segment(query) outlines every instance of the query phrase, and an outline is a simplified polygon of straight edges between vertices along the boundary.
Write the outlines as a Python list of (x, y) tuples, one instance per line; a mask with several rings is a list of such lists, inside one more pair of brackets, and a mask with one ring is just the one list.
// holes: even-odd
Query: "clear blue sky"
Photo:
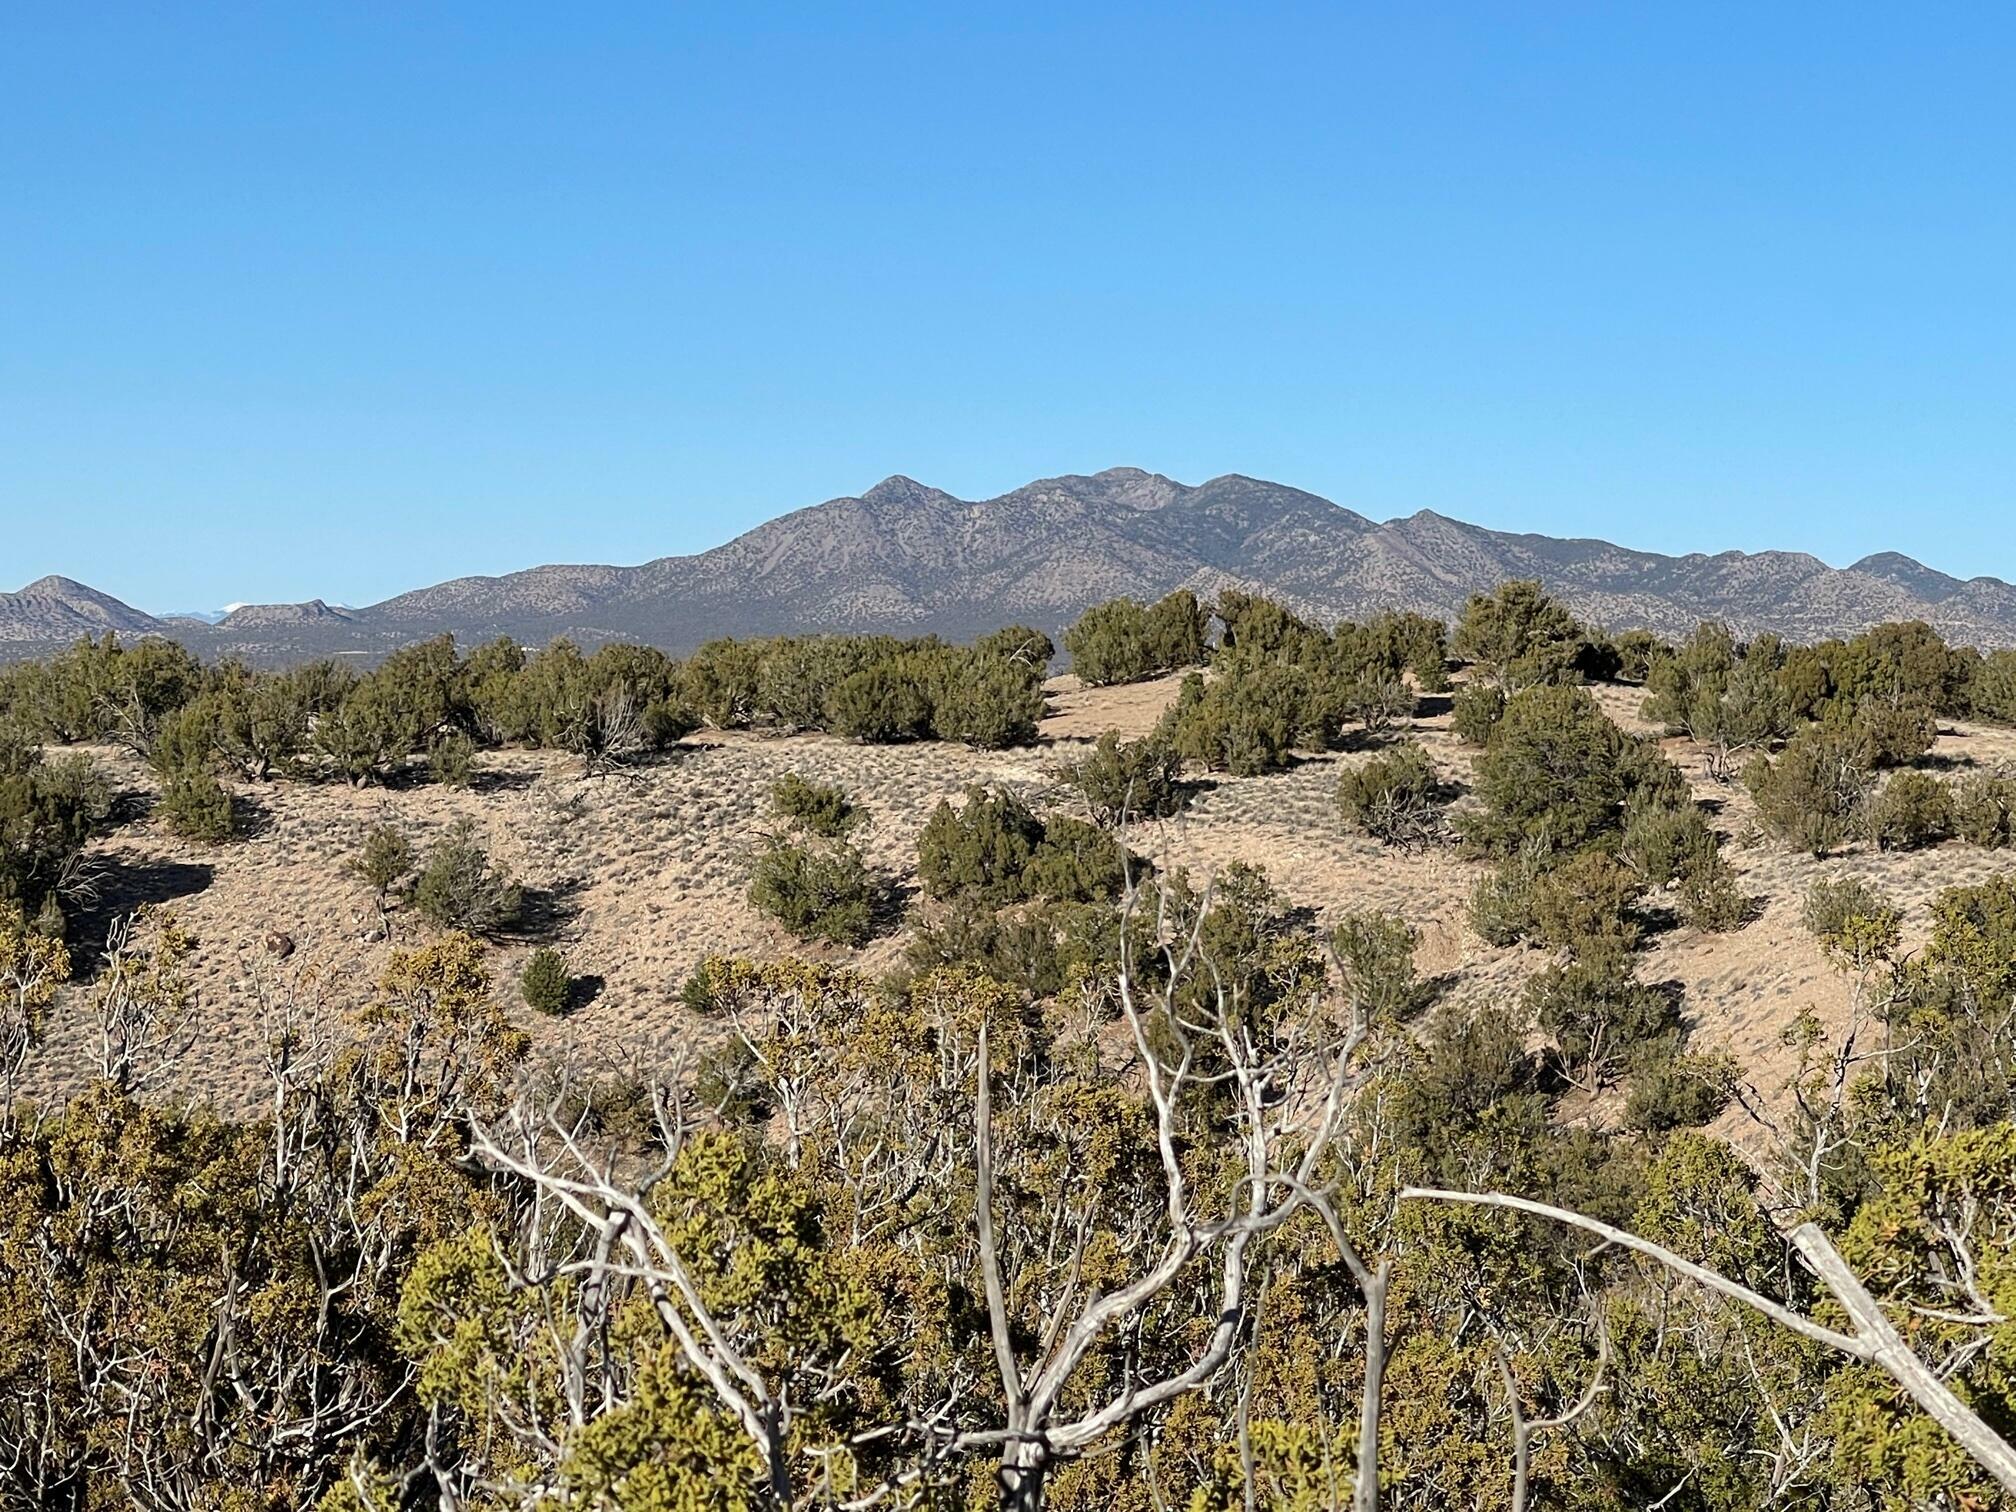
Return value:
[(1802, 547), (1837, 562), (1896, 547), (1952, 572), (2016, 577), (2016, 11), (2000, 6), (1618, 4), (1155, 5), (486, 4), (10, 5), (0, 15), (0, 587), (61, 570), (156, 611), (316, 595), (359, 603), (448, 576), (563, 560), (635, 561), (709, 546), (764, 518), (904, 472), (972, 497), (1053, 473), (1135, 464), (1191, 481), (1234, 470), (1291, 481), (1382, 519), (1425, 507), (1495, 526), (1603, 536), (1658, 550)]

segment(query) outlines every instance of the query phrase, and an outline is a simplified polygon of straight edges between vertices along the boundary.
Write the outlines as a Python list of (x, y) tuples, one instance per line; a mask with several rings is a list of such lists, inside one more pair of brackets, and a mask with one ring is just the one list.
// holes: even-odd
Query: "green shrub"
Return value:
[(113, 811), (113, 796), (108, 783), (89, 760), (81, 755), (47, 760), (38, 748), (0, 734), (0, 900), (17, 902), (26, 916), (35, 917), (49, 904), (75, 875), (75, 862), (89, 840), (104, 828)]
[(834, 643), (835, 637), (783, 637), (765, 647), (756, 681), (755, 711), (786, 730), (825, 728), (828, 720), (828, 702), (833, 687), (863, 666)]
[(1969, 704), (1974, 717), (1987, 722), (2005, 725), (2016, 724), (2016, 649), (1998, 649), (1987, 654), (1970, 679)]
[(654, 751), (668, 750), (700, 727), (701, 721), (696, 711), (674, 698), (666, 697), (652, 702), (645, 706), (641, 717), (643, 738), (648, 748)]
[(1207, 683), (1198, 673), (1187, 677), (1159, 732), (1180, 757), (1237, 776), (1263, 775), (1286, 767), (1305, 708), (1303, 677), (1297, 669), (1275, 665), (1224, 672)]
[(473, 738), (459, 729), (439, 734), (430, 742), (427, 753), (428, 770), (432, 781), (450, 788), (468, 788), (473, 780), (476, 748)]
[(1840, 650), (1839, 641), (1815, 646), (1795, 645), (1785, 647), (1777, 678), (1783, 696), (1787, 717), (1795, 725), (1820, 719), (1834, 696), (1835, 687), (1829, 664), (1834, 654)]
[(1655, 660), (1646, 679), (1648, 697), (1643, 707), (1643, 717), (1664, 724), (1670, 732), (1684, 734), (1705, 750), (1710, 775), (1723, 782), (1732, 775), (1734, 760), (1739, 753), (1767, 748), (1789, 732), (1793, 720), (1781, 677), (1782, 647), (1777, 638), (1763, 635), (1741, 648), (1727, 625), (1708, 621), (1682, 645), (1662, 652)]
[(1480, 681), (1467, 683), (1456, 690), (1452, 700), (1451, 719), (1452, 732), (1466, 745), (1480, 748), (1488, 746), (1493, 732), (1504, 715), (1507, 701), (1504, 693), (1496, 684)]
[(1178, 589), (1164, 596), (1148, 608), (1145, 635), (1145, 653), (1148, 664), (1164, 672), (1200, 664), (1205, 660), (1210, 614), (1189, 589)]
[(876, 890), (859, 851), (845, 844), (810, 845), (773, 840), (756, 861), (749, 895), (752, 904), (799, 939), (824, 941), (849, 947), (864, 943), (871, 932)]
[(1622, 827), (1629, 804), (1669, 804), (1686, 801), (1686, 782), (1657, 749), (1622, 733), (1584, 688), (1535, 685), (1512, 697), (1490, 743), (1474, 761), (1474, 792), (1482, 805), (1460, 821), (1466, 838), (1478, 849), (1504, 856), (1528, 844), (1541, 844), (1560, 854), (1572, 854)]
[(1074, 674), (1088, 686), (1106, 686), (1143, 680), (1161, 672), (1148, 646), (1147, 609), (1136, 599), (1123, 597), (1090, 607), (1065, 633), (1064, 642)]
[(1682, 807), (1642, 806), (1630, 812), (1619, 843), (1619, 855), (1647, 887), (1657, 888), (1692, 877), (1718, 859), (1718, 840), (1698, 808), (1690, 804)]
[(1030, 857), (1021, 882), (1026, 894), (1066, 902), (1087, 902), (1119, 898), (1125, 893), (1130, 875), (1138, 878), (1145, 868), (1139, 858), (1132, 855), (1109, 832), (1091, 824), (1065, 816), (1054, 816), (1043, 823), (1043, 834)]
[(918, 740), (931, 733), (933, 713), (930, 689), (922, 668), (913, 657), (889, 658), (844, 678), (833, 690), (827, 707), (831, 728), (837, 733), (874, 745)]
[(421, 745), (433, 727), (418, 704), (406, 698), (398, 682), (379, 673), (358, 682), (345, 694), (340, 705), (322, 715), (315, 725), (313, 741), (316, 750), (330, 763), (337, 775), (357, 784), (386, 780)]
[(1542, 870), (1529, 852), (1505, 859), (1493, 872), (1479, 880), (1472, 893), (1469, 912), (1472, 929), (1489, 944), (1502, 947), (1512, 945), (1532, 935), (1538, 929), (1535, 908), (1535, 887)]
[(764, 646), (760, 643), (722, 638), (702, 644), (678, 669), (679, 698), (707, 722), (719, 728), (741, 728), (750, 723), (759, 704), (758, 687), (763, 668)]
[(550, 947), (541, 947), (533, 952), (522, 973), (520, 983), (522, 997), (528, 1007), (541, 1014), (556, 1015), (563, 1013), (569, 1005), (572, 991), (572, 980), (562, 953)]
[(1597, 946), (1629, 947), (1636, 944), (1640, 930), (1634, 907), (1641, 888), (1636, 878), (1610, 856), (1594, 849), (1578, 855), (1540, 874), (1533, 883), (1532, 911), (1535, 934), (1546, 945), (1583, 950)]
[(952, 655), (941, 672), (933, 697), (932, 728), (939, 738), (959, 742), (982, 749), (1002, 749), (1034, 742), (1047, 705), (1041, 682), (1041, 665), (999, 658), (976, 650)]
[(578, 755), (590, 770), (603, 770), (667, 748), (699, 725), (699, 716), (685, 700), (679, 667), (654, 647), (607, 643), (588, 658), (565, 639), (555, 641), (527, 663), (516, 679), (516, 724), (529, 742)]
[(1635, 1066), (1624, 1112), (1625, 1127), (1638, 1131), (1658, 1134), (1680, 1128), (1694, 1128), (1712, 1122), (1733, 1099), (1738, 1077), (1736, 1063), (1725, 1052), (1696, 1053), (1653, 1051)]
[(502, 869), (492, 866), (487, 852), (477, 838), (473, 821), (461, 818), (451, 825), (429, 855), (413, 887), (413, 903), (423, 918), (439, 929), (487, 934), (510, 928), (520, 920), (523, 908), (523, 892)]
[(1740, 890), (1732, 870), (1718, 853), (1685, 876), (1681, 885), (1681, 913), (1686, 922), (1703, 931), (1720, 933), (1734, 931), (1749, 922), (1753, 913), (1753, 901)]
[(1802, 909), (1802, 922), (1830, 957), (1855, 970), (1892, 956), (1901, 942), (1901, 912), (1861, 879), (1848, 878), (1836, 881), (1817, 880), (1808, 890)]
[(215, 703), (202, 697), (163, 717), (155, 734), (147, 759), (150, 766), (165, 779), (181, 773), (208, 769), (217, 755), (217, 717)]
[(1347, 825), (1385, 843), (1406, 846), (1424, 844), (1437, 837), (1442, 828), (1439, 799), (1441, 787), (1431, 759), (1419, 744), (1409, 741), (1340, 774), (1336, 800)]
[(1090, 608), (1064, 635), (1074, 674), (1089, 685), (1099, 686), (1140, 681), (1183, 667), (1199, 664), (1204, 658), (1207, 616), (1192, 592), (1180, 589), (1150, 607), (1130, 598), (1119, 598)]
[(1448, 690), (1448, 626), (1440, 619), (1410, 611), (1382, 614), (1365, 627), (1366, 633), (1379, 643), (1381, 661), (1393, 669), (1412, 672), (1417, 686), (1423, 693), (1438, 694)]
[(372, 888), (381, 916), (389, 897), (400, 881), (411, 873), (415, 859), (411, 844), (404, 834), (390, 825), (381, 823), (368, 832), (359, 853), (350, 864), (351, 869)]
[(519, 679), (528, 662), (524, 650), (515, 637), (499, 636), (472, 651), (462, 665), (462, 693), (473, 727), (483, 740), (493, 745), (526, 738), (523, 723), (523, 696)]
[(779, 817), (813, 834), (829, 839), (843, 837), (864, 820), (865, 814), (844, 789), (836, 785), (817, 783), (794, 772), (783, 775), (771, 788), (771, 808)]
[(1954, 805), (1947, 785), (1938, 778), (1920, 771), (1906, 770), (1893, 774), (1869, 801), (1865, 820), (1868, 836), (1881, 850), (1910, 850), (1938, 844), (1951, 836), (1955, 825)]
[(1032, 997), (1048, 997), (1063, 991), (1068, 982), (1066, 960), (1050, 910), (1020, 915), (969, 898), (953, 905), (940, 919), (920, 926), (904, 949), (904, 970), (913, 978), (943, 966), (965, 965), (999, 982), (1020, 988)]
[(1212, 968), (1189, 973), (1176, 992), (1178, 1011), (1192, 1011), (1222, 994), (1238, 1007), (1249, 1026), (1272, 1032), (1279, 1009), (1308, 1000), (1324, 986), (1323, 964), (1317, 943), (1261, 867), (1238, 861), (1219, 870), (1206, 890), (1195, 889), (1182, 871), (1172, 873), (1169, 882), (1167, 919), (1178, 939), (1195, 927), (1199, 960)]
[(1846, 724), (1866, 740), (1871, 765), (1880, 768), (1899, 766), (1918, 759), (1931, 751), (1936, 742), (1938, 730), (1937, 720), (1931, 710), (1920, 704), (1864, 703), (1856, 706)]
[(1630, 813), (1618, 846), (1619, 858), (1646, 888), (1661, 889), (1679, 885), (1681, 917), (1696, 927), (1711, 932), (1727, 932), (1741, 927), (1752, 915), (1752, 901), (1739, 890), (1733, 872), (1721, 854), (1718, 838), (1696, 806), (1654, 804), (1635, 807)]
[(1651, 631), (1631, 630), (1612, 636), (1609, 641), (1615, 660), (1617, 676), (1624, 681), (1641, 683), (1646, 682), (1655, 663), (1670, 647)]
[(1213, 660), (1216, 665), (1316, 665), (1333, 646), (1332, 638), (1273, 598), (1229, 588), (1220, 593), (1214, 609), (1224, 628)]
[(1451, 641), (1456, 655), (1477, 665), (1486, 678), (1509, 692), (1536, 684), (1566, 682), (1576, 675), (1575, 663), (1584, 643), (1584, 632), (1567, 610), (1549, 597), (1537, 581), (1509, 581), (1492, 592), (1471, 595)]
[(439, 728), (469, 723), (461, 669), (453, 636), (445, 634), (393, 650), (365, 680), (376, 685), (388, 704), (401, 710), (417, 732), (413, 749)]
[(1373, 912), (1349, 912), (1328, 935), (1331, 952), (1343, 975), (1345, 988), (1358, 1014), (1371, 1023), (1398, 1024), (1411, 1020), (1428, 1005), (1433, 988), (1419, 979), (1414, 963), (1417, 932), (1399, 917)]
[(761, 643), (750, 721), (788, 729), (836, 729), (835, 692), (848, 679), (876, 669), (898, 671), (917, 685), (929, 701), (951, 650), (934, 639), (906, 643), (887, 635), (819, 635), (779, 638)]
[(1129, 875), (1141, 876), (1149, 869), (1105, 829), (1063, 815), (1039, 820), (1016, 795), (1000, 787), (970, 788), (961, 809), (941, 801), (927, 821), (919, 840), (918, 874), (925, 894), (938, 899), (965, 898), (999, 905), (1037, 896), (1067, 902), (1118, 898), (1125, 890)]
[(1181, 785), (1182, 759), (1167, 742), (1155, 737), (1123, 743), (1117, 731), (1109, 730), (1100, 735), (1090, 752), (1078, 760), (1061, 765), (1058, 775), (1062, 781), (1079, 792), (1091, 813), (1094, 822), (1108, 828), (1119, 827), (1125, 818), (1165, 818), (1179, 812), (1183, 795)]
[(979, 638), (973, 645), (974, 652), (992, 659), (1029, 670), (1039, 683), (1056, 655), (1056, 648), (1050, 637), (1042, 631), (1025, 625), (1014, 625), (997, 629)]
[(163, 787), (158, 810), (170, 830), (183, 838), (211, 844), (219, 843), (231, 837), (234, 831), (234, 806), (230, 795), (210, 772), (200, 767), (177, 771), (168, 777)]
[(228, 664), (218, 670), (213, 689), (200, 702), (211, 711), (215, 750), (244, 780), (262, 781), (274, 774), (297, 775), (315, 721), (341, 703), (353, 675), (346, 669), (325, 661), (298, 667), (279, 674), (256, 673)]
[(92, 666), (77, 697), (92, 707), (88, 722), (96, 733), (147, 759), (163, 722), (198, 696), (203, 684), (203, 671), (191, 652), (176, 643), (149, 636), (123, 647), (109, 634), (92, 651), (86, 643), (77, 650)]
[(1959, 780), (1951, 791), (1954, 831), (1965, 843), (1985, 849), (2001, 849), (2016, 844), (2016, 777), (2002, 773), (1975, 773)]
[(1400, 1138), (1410, 1149), (1446, 1149), (1466, 1131), (1485, 1126), (1488, 1116), (1524, 1105), (1537, 1079), (1537, 1064), (1525, 1045), (1529, 1020), (1518, 1008), (1508, 1012), (1496, 1005), (1471, 1011), (1452, 1005), (1428, 1019), (1419, 1036), (1419, 1051), (1394, 1106)]
[(956, 809), (941, 799), (920, 834), (918, 869), (920, 884), (929, 896), (942, 899), (965, 893), (993, 902), (1010, 902), (1028, 895), (1027, 870), (1044, 836), (1044, 826), (1018, 798), (1003, 788), (969, 788), (963, 807)]
[(1836, 848), (1854, 831), (1872, 785), (1873, 757), (1868, 739), (1859, 731), (1839, 726), (1810, 725), (1793, 738), (1775, 760), (1759, 757), (1746, 770), (1744, 780), (1756, 801), (1760, 822), (1767, 832), (1818, 857)]
[(1668, 994), (1635, 979), (1628, 955), (1620, 948), (1586, 951), (1564, 965), (1546, 968), (1526, 987), (1526, 1008), (1558, 1047), (1564, 1066), (1572, 1073), (1585, 1075), (1597, 1087), (1611, 1080), (1625, 1059), (1654, 1041), (1676, 1037), (1681, 1027), (1677, 1005)]
[(1822, 648), (1830, 667), (1833, 700), (1860, 713), (1871, 706), (1914, 711), (1927, 717), (1966, 712), (1970, 699), (1969, 681), (1976, 670), (1974, 654), (1954, 652), (1924, 621), (1878, 625), (1844, 643), (1832, 643)]
[[(1933, 928), (1926, 954), (1927, 963), (1957, 979), (1982, 1010), (2008, 1014), (2016, 997), (2016, 874), (2005, 872), (1977, 885), (1946, 888), (1932, 903)], [(2007, 1116), (1998, 1091), (1997, 1117)]]
[(1718, 696), (1736, 667), (1740, 653), (1734, 631), (1725, 623), (1704, 620), (1686, 641), (1659, 654), (1650, 662), (1645, 680), (1647, 696), (1641, 710), (1644, 719), (1664, 725), (1671, 733), (1691, 733), (1691, 722), (1703, 701)]
[(1390, 732), (1399, 721), (1409, 718), (1415, 710), (1416, 700), (1412, 691), (1395, 676), (1369, 673), (1342, 684), (1342, 712), (1345, 717), (1360, 724), (1368, 736), (1381, 736)]

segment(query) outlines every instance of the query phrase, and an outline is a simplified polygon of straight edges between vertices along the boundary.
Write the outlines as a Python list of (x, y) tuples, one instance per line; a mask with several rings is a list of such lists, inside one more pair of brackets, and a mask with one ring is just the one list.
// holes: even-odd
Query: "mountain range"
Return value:
[(324, 603), (244, 606), (212, 625), (193, 617), (154, 617), (64, 577), (48, 577), (0, 599), (0, 657), (38, 654), (87, 633), (168, 634), (206, 655), (234, 654), (265, 662), (328, 654), (373, 655), (445, 631), (467, 642), (502, 634), (536, 645), (565, 634), (585, 644), (632, 638), (684, 652), (710, 636), (869, 630), (963, 638), (1015, 621), (1056, 632), (1091, 604), (1123, 593), (1150, 598), (1186, 586), (1205, 596), (1230, 586), (1265, 591), (1325, 622), (1399, 607), (1454, 618), (1470, 593), (1511, 578), (1537, 578), (1591, 625), (1682, 635), (1705, 617), (1726, 620), (1741, 634), (1770, 630), (1803, 640), (1852, 633), (1884, 620), (1925, 619), (1950, 639), (1990, 647), (2016, 646), (2016, 587), (1995, 578), (1956, 579), (1896, 553), (1875, 554), (1842, 570), (1795, 551), (1664, 556), (1593, 540), (1498, 532), (1427, 511), (1381, 523), (1296, 488), (1232, 474), (1193, 487), (1133, 468), (1036, 481), (997, 498), (971, 502), (898, 475), (866, 491), (780, 516), (711, 551), (631, 566), (542, 566), (500, 577), (465, 577), (352, 610)]

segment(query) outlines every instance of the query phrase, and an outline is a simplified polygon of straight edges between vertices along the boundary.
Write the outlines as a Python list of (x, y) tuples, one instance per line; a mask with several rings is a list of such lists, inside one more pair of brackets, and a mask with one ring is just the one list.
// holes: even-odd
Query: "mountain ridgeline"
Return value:
[(336, 653), (373, 654), (448, 631), (466, 642), (503, 634), (534, 645), (562, 635), (586, 644), (633, 639), (681, 653), (714, 636), (876, 631), (966, 639), (1006, 622), (1057, 631), (1093, 604), (1122, 594), (1151, 599), (1185, 586), (1208, 598), (1228, 587), (1268, 593), (1309, 617), (1335, 621), (1397, 608), (1453, 618), (1470, 594), (1511, 578), (1537, 579), (1587, 624), (1680, 635), (1705, 618), (1725, 620), (1741, 635), (1770, 630), (1800, 641), (1852, 634), (1882, 621), (1925, 620), (1950, 641), (2016, 647), (2016, 587), (1995, 578), (1954, 579), (1897, 553), (1879, 553), (1842, 570), (1799, 552), (1666, 556), (1595, 541), (1493, 531), (1425, 511), (1381, 524), (1302, 490), (1232, 474), (1192, 487), (1130, 467), (1037, 481), (994, 499), (968, 502), (898, 475), (865, 492), (783, 515), (711, 551), (628, 567), (548, 565), (500, 577), (464, 577), (351, 611), (321, 603), (245, 606), (212, 627), (192, 618), (158, 619), (67, 579), (51, 576), (0, 599), (0, 656), (28, 655), (100, 631), (171, 634), (200, 652), (275, 661)]

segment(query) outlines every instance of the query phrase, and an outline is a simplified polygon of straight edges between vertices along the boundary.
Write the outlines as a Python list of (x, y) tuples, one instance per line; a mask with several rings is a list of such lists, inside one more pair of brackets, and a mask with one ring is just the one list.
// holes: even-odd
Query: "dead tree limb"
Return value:
[(2016, 1494), (2016, 1450), (1953, 1393), (1908, 1346), (1817, 1224), (1804, 1223), (1790, 1233), (1789, 1240), (1847, 1313), (1854, 1327), (1851, 1334), (1831, 1329), (1723, 1275), (1699, 1265), (1659, 1245), (1589, 1217), (1543, 1203), (1499, 1193), (1471, 1193), (1410, 1187), (1399, 1194), (1401, 1200), (1426, 1200), (1514, 1210), (1577, 1227), (1648, 1258), (1720, 1295), (1738, 1301), (1810, 1340), (1883, 1370), (2009, 1493)]

